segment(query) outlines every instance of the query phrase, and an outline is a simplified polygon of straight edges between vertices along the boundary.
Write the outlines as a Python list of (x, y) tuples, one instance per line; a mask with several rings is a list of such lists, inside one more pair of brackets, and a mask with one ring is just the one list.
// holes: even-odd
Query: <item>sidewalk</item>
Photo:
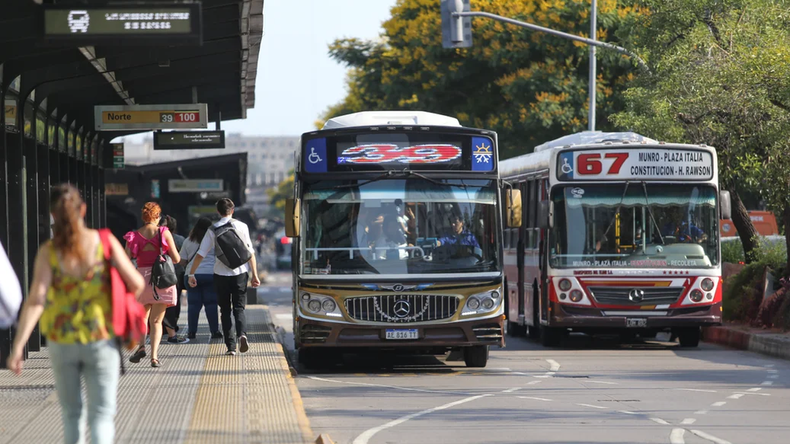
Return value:
[[(209, 340), (207, 326), (202, 323), (197, 338), (186, 344), (162, 344), (160, 349), (161, 369), (150, 368), (147, 359), (138, 364), (126, 363), (127, 372), (119, 381), (116, 443), (252, 443), (283, 444), (312, 442), (313, 436), (298, 392), (289, 372), (281, 344), (277, 343), (267, 307), (251, 305), (247, 309), (251, 347), (250, 352), (232, 357), (224, 355), (225, 347), (222, 340)], [(32, 353), (21, 376), (17, 377), (6, 370), (0, 370), (0, 443), (53, 443), (62, 441), (60, 411), (46, 348), (42, 352)]]
[(719, 327), (709, 327), (703, 328), (703, 341), (743, 350), (751, 351), (775, 357), (790, 360), (790, 333), (784, 333), (777, 331), (760, 329), (738, 324), (728, 323)]

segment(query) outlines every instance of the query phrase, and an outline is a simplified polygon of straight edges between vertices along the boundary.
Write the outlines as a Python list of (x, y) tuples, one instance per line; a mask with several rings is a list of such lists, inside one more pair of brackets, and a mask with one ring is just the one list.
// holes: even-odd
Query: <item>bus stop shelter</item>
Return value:
[[(49, 236), (49, 189), (52, 184), (68, 182), (80, 189), (88, 207), (87, 224), (96, 228), (106, 226), (105, 171), (113, 167), (113, 154), (110, 143), (114, 138), (139, 131), (95, 131), (94, 110), (95, 105), (127, 105), (204, 103), (208, 105), (209, 122), (245, 118), (247, 110), (255, 105), (254, 91), (263, 23), (263, 0), (203, 0), (197, 3), (201, 12), (200, 41), (174, 45), (165, 40), (151, 40), (138, 45), (131, 41), (97, 39), (89, 44), (61, 44), (43, 41), (41, 21), (43, 3), (54, 3), (50, 0), (4, 0), (0, 5), (0, 93), (4, 106), (0, 121), (0, 239), (24, 288), (28, 286), (36, 250)], [(89, 0), (75, 1), (62, 0), (57, 6), (85, 8), (110, 5), (114, 2)], [(0, 355), (7, 356), (12, 332), (0, 330)], [(29, 350), (36, 351), (41, 347), (41, 336), (35, 331), (28, 345)], [(180, 2), (161, 0), (144, 2), (152, 4), (175, 4)]]

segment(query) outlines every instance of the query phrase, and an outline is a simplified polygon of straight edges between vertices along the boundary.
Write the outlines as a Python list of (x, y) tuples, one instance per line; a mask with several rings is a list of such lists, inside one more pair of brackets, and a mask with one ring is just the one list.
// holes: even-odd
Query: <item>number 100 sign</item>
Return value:
[(206, 104), (171, 104), (167, 105), (143, 105), (121, 106), (96, 106), (94, 110), (97, 131), (123, 131), (133, 129), (138, 130), (177, 129), (204, 129), (208, 127), (208, 110)]

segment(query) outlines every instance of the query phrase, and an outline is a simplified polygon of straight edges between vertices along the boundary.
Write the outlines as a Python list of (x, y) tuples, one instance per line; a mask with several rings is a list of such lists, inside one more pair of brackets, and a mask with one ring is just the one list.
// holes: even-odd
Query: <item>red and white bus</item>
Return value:
[(500, 162), (500, 171), (503, 187), (520, 191), (523, 223), (517, 228), (504, 228), (504, 260), (507, 286), (506, 321), (510, 334), (528, 333), (547, 346), (557, 345), (566, 332), (613, 333), (650, 337), (661, 331), (670, 331), (679, 338), (681, 346), (695, 347), (699, 342), (701, 326), (721, 324), (722, 297), (719, 220), (729, 218), (730, 208), (729, 192), (718, 190), (716, 150), (710, 146), (661, 143), (633, 133), (582, 132), (539, 145), (533, 153)]

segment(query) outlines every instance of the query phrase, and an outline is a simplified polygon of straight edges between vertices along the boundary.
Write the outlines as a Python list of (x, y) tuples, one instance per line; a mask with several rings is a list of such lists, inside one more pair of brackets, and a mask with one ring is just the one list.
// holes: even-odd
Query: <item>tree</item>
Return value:
[[(350, 39), (339, 40), (330, 45), (330, 56), (350, 67), (346, 97), (324, 113), (324, 120), (340, 114), (369, 110), (421, 110), (456, 116), (463, 125), (498, 131), (502, 158), (529, 152), (539, 143), (585, 129), (587, 125), (588, 63), (589, 48), (584, 44), (486, 19), (473, 18), (474, 44), (472, 48), (451, 50), (442, 48), (438, 0), (399, 0), (392, 10), (392, 17), (383, 24), (383, 33), (380, 39), (373, 41)], [(472, 0), (472, 8), (584, 36), (589, 34), (590, 0)], [(637, 71), (631, 60), (617, 53), (599, 49), (597, 128), (612, 129), (606, 115), (624, 108), (620, 93)], [(599, 40), (610, 40), (625, 17), (640, 13), (629, 1), (598, 1)]]
[(285, 202), (287, 198), (292, 198), (294, 193), (294, 169), (291, 169), (288, 173), (287, 178), (280, 182), (276, 188), (267, 189), (267, 193), (270, 198), (270, 206), (277, 209), (280, 214), (284, 214), (285, 208)]
[(790, 134), (790, 54), (786, 47), (790, 37), (790, 15), (781, 0), (643, 0), (642, 5), (650, 13), (629, 17), (631, 23), (622, 27), (620, 32), (640, 54), (644, 54), (653, 68), (653, 75), (637, 78), (625, 93), (627, 109), (611, 117), (618, 127), (631, 129), (662, 140), (714, 145), (718, 150), (721, 187), (730, 190), (733, 200), (733, 220), (745, 250), (747, 261), (752, 260), (757, 233), (739, 196), (740, 191), (757, 188), (772, 208), (783, 212), (786, 234), (790, 223), (788, 140)]

